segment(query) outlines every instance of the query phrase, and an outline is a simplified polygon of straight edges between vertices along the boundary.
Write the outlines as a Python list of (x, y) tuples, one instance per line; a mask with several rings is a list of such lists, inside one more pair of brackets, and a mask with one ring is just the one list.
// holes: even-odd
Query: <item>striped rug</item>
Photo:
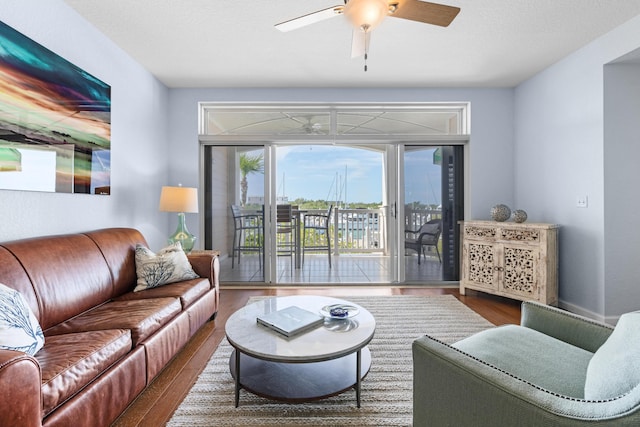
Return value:
[(198, 380), (174, 414), (167, 426), (256, 426), (410, 426), (412, 422), (412, 360), (411, 345), (414, 340), (424, 334), (428, 334), (448, 343), (453, 343), (476, 332), (492, 327), (489, 322), (450, 295), (436, 296), (395, 296), (339, 297), (358, 304), (370, 311), (376, 319), (376, 333), (369, 345), (372, 357), (371, 370), (362, 383), (362, 408), (356, 408), (355, 392), (348, 391), (338, 396), (303, 404), (290, 404), (268, 400), (241, 390), (239, 408), (234, 407), (234, 381), (229, 372), (229, 359), (232, 349), (225, 338), (213, 355)]

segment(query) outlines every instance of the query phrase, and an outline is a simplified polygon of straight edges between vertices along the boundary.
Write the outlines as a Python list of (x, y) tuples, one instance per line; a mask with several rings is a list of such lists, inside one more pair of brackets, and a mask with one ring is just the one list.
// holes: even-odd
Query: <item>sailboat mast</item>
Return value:
[(348, 167), (345, 163), (345, 174), (344, 193), (344, 202), (345, 208), (348, 208), (347, 195), (347, 181), (348, 183), (347, 176), (347, 169)]

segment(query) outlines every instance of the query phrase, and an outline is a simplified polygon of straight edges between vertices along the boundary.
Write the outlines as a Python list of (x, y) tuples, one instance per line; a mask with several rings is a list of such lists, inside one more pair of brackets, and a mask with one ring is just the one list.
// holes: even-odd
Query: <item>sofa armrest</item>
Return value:
[(187, 255), (189, 261), (194, 271), (201, 277), (209, 279), (213, 287), (218, 288), (219, 286), (219, 266), (218, 255), (214, 253), (208, 253), (204, 251), (195, 253), (191, 253)]
[(534, 302), (523, 302), (521, 313), (521, 325), (535, 330), (591, 352), (595, 352), (607, 339), (613, 330), (612, 327), (558, 308)]
[(587, 401), (564, 396), (543, 389), (516, 377), (429, 336), (425, 336), (413, 341), (413, 426), (464, 426), (483, 427), (510, 426), (531, 427), (544, 425), (563, 426), (589, 425), (608, 426), (625, 426), (640, 425), (640, 386), (621, 397), (605, 401)]
[(19, 426), (25, 426), (29, 427), (42, 425), (42, 400), (41, 389), (42, 383), (40, 367), (36, 359), (22, 352), (6, 350), (0, 350), (0, 427)]

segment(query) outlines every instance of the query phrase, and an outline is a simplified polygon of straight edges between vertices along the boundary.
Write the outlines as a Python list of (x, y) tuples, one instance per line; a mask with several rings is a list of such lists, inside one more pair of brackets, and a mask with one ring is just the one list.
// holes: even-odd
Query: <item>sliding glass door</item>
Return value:
[[(386, 192), (384, 179), (385, 148), (377, 146), (325, 144), (274, 144), (273, 178), (276, 205), (292, 205), (294, 212), (295, 250), (292, 269), (287, 254), (272, 247), (271, 252), (281, 254), (272, 264), (277, 270), (277, 283), (389, 283), (391, 279), (386, 232), (386, 212), (383, 202)], [(326, 222), (326, 229), (319, 230), (317, 222)]]
[[(300, 144), (253, 146), (206, 146), (206, 197), (205, 246), (223, 251), (222, 282), (243, 283), (247, 282), (296, 284), (373, 283), (429, 283), (458, 280), (458, 221), (462, 219), (463, 206), (462, 146), (387, 143), (368, 145)], [(324, 214), (327, 219), (321, 228), (317, 223)]]
[(379, 284), (400, 283), (427, 284), (458, 280), (458, 245), (457, 224), (463, 217), (463, 155), (467, 137), (451, 137), (466, 129), (465, 105), (430, 107), (315, 106), (311, 107), (285, 106), (255, 108), (208, 104), (203, 107), (200, 133), (202, 182), (205, 195), (203, 224), (205, 248), (221, 250), (222, 283), (310, 284)]
[(404, 149), (403, 165), (404, 199), (404, 280), (408, 282), (434, 282), (459, 280), (458, 221), (463, 219), (464, 182), (463, 177), (463, 146), (447, 145), (434, 146), (430, 145), (406, 145)]
[(265, 158), (265, 147), (261, 146), (208, 145), (203, 147), (203, 178), (205, 191), (204, 234), (204, 248), (220, 250), (223, 263), (221, 281), (251, 282), (265, 282), (264, 190), (266, 181), (264, 172)]
[[(253, 282), (280, 283), (388, 283), (394, 280), (390, 264), (390, 252), (393, 239), (389, 239), (388, 195), (386, 180), (386, 147), (340, 146), (325, 144), (270, 144), (263, 146), (210, 145), (205, 147), (205, 247), (219, 249), (223, 254), (222, 281), (238, 283)], [(327, 217), (324, 225), (322, 216)]]

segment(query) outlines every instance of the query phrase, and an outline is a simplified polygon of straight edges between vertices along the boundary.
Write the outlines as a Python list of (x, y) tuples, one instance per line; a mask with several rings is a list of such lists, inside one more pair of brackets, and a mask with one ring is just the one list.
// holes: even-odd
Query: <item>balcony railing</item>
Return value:
[[(330, 231), (332, 238), (333, 253), (385, 253), (388, 247), (386, 230), (387, 218), (385, 208), (373, 209), (355, 209), (335, 208), (332, 213)], [(405, 209), (405, 229), (417, 230), (425, 223), (432, 219), (441, 218), (441, 210), (437, 209)], [(308, 210), (307, 213), (323, 213), (327, 210)]]
[[(333, 254), (346, 253), (386, 253), (388, 246), (386, 229), (387, 223), (386, 208), (372, 209), (356, 209), (334, 208), (330, 220), (330, 231)], [(442, 212), (438, 209), (415, 209), (405, 208), (404, 229), (417, 230), (429, 220), (441, 218)], [(326, 213), (326, 209), (305, 209), (304, 214)], [(262, 240), (252, 243), (257, 246), (262, 244)], [(244, 245), (252, 246), (251, 242), (245, 241)], [(255, 209), (248, 211), (255, 213)]]
[(339, 208), (334, 210), (332, 221), (335, 246), (335, 253), (356, 253), (385, 252), (387, 246), (386, 231), (386, 218), (385, 209), (349, 209)]

